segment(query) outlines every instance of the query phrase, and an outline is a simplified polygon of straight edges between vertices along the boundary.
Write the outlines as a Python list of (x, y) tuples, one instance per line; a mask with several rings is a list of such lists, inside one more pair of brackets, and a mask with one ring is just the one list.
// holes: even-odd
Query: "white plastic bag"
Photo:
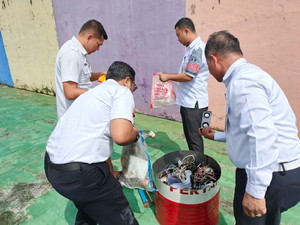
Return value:
[(149, 191), (155, 191), (155, 188), (153, 186), (153, 182), (151, 172), (151, 164), (150, 159), (147, 152), (147, 146), (145, 142), (145, 138), (147, 135), (140, 131), (140, 137), (137, 142), (134, 142), (128, 145), (123, 147), (122, 151), (121, 162), (122, 168), (122, 172), (118, 179), (121, 184), (122, 185), (132, 189), (134, 188), (143, 189)]
[(152, 79), (152, 86), (151, 99), (150, 108), (162, 108), (167, 106), (174, 105), (176, 102), (176, 95), (174, 90), (172, 81), (162, 82), (160, 81), (159, 77), (159, 73), (154, 73)]

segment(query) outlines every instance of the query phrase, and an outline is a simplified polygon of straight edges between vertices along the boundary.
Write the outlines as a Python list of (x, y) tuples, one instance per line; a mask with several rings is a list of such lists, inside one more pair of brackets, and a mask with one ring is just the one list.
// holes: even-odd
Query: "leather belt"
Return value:
[(91, 164), (79, 162), (75, 162), (63, 164), (55, 164), (51, 162), (49, 156), (47, 152), (46, 151), (46, 156), (48, 163), (49, 167), (58, 171), (67, 171), (80, 170), (87, 166), (91, 165)]
[(65, 164), (54, 164), (50, 162), (49, 165), (52, 168), (58, 171), (67, 171), (80, 170), (84, 168), (85, 167), (89, 166), (91, 164), (82, 163), (78, 162), (74, 162)]
[(300, 157), (299, 159), (288, 162), (280, 163), (275, 167), (274, 172), (280, 172), (292, 170), (297, 168), (300, 167)]

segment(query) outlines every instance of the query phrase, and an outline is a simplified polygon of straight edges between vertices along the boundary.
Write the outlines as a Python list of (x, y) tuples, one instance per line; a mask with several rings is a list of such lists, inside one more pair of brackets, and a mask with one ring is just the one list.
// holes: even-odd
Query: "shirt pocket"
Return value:
[(91, 72), (91, 68), (89, 64), (84, 64), (84, 66), (80, 75), (80, 83), (86, 83), (90, 81)]

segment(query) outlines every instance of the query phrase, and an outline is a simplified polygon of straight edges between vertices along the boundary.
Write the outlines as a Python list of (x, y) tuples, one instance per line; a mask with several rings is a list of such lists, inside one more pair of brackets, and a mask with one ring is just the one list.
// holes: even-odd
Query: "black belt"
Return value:
[(49, 156), (47, 152), (46, 153), (46, 157), (49, 163), (49, 166), (54, 169), (58, 171), (66, 171), (81, 170), (85, 167), (90, 166), (91, 164), (79, 162), (75, 162), (63, 164), (55, 164), (51, 162)]
[(49, 164), (51, 168), (52, 168), (58, 171), (66, 171), (81, 170), (85, 167), (89, 166), (90, 164), (85, 163), (75, 162), (64, 164), (54, 164), (50, 162)]

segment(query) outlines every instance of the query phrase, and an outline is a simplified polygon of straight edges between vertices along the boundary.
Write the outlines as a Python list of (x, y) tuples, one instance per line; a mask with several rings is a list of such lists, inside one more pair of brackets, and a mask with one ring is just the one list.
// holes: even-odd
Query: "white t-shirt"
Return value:
[(60, 49), (56, 58), (55, 78), (56, 86), (56, 96), (58, 120), (65, 112), (73, 102), (75, 100), (68, 100), (65, 96), (63, 88), (63, 82), (72, 81), (78, 83), (78, 87), (85, 89), (91, 89), (92, 83), (90, 80), (91, 72), (91, 68), (87, 61), (86, 57), (87, 53), (85, 49), (77, 39), (74, 35), (71, 40), (67, 41)]
[(132, 93), (127, 87), (119, 85), (115, 80), (109, 79), (108, 80), (78, 97), (58, 122), (47, 143), (46, 149), (52, 162), (58, 164), (62, 164), (72, 162), (79, 162), (90, 163), (103, 162), (109, 158), (113, 150), (113, 141), (110, 132), (110, 121), (114, 119), (120, 118), (128, 120), (133, 123), (133, 118), (132, 114), (134, 109), (134, 101)]
[(208, 93), (207, 89), (209, 73), (204, 52), (205, 44), (198, 36), (186, 49), (185, 54), (183, 58), (179, 73), (185, 73), (194, 78), (190, 81), (184, 82), (176, 82), (177, 88), (176, 104), (188, 108), (195, 108), (195, 104), (198, 100), (198, 108), (203, 108), (208, 106)]

